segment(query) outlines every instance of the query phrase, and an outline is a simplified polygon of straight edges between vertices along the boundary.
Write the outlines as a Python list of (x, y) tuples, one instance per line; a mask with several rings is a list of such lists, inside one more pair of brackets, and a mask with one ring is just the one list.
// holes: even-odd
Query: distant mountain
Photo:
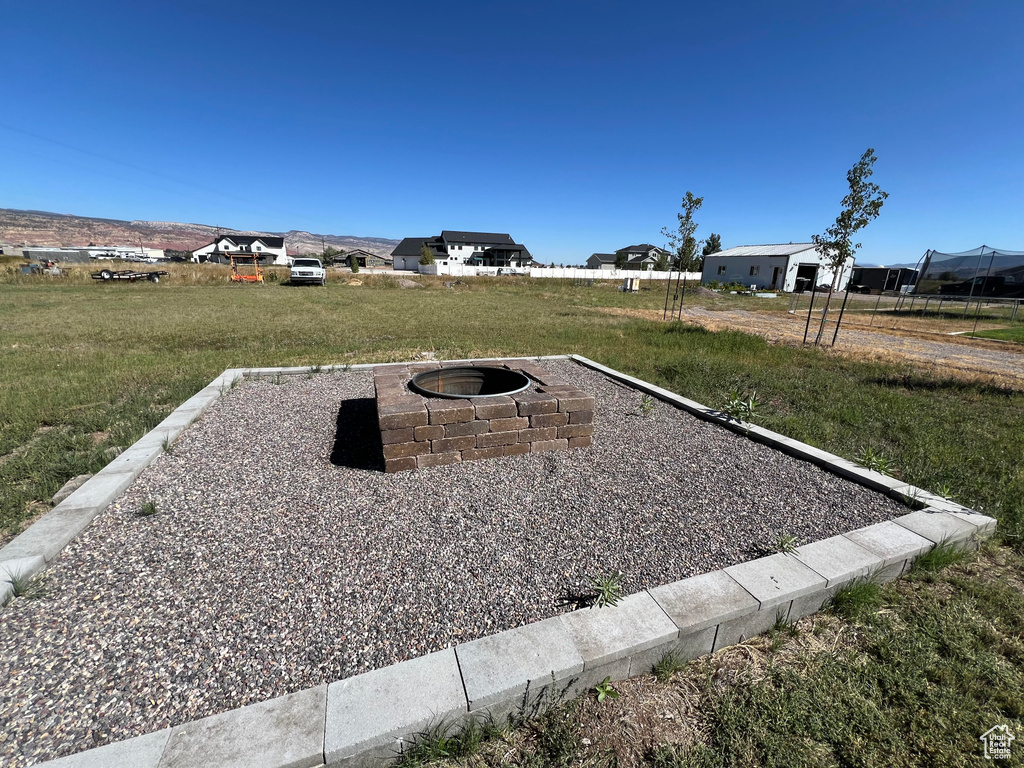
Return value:
[(118, 245), (142, 245), (146, 247), (190, 251), (213, 241), (217, 234), (272, 235), (284, 237), (288, 252), (292, 254), (321, 253), (325, 244), (343, 250), (358, 248), (380, 255), (389, 255), (399, 241), (383, 238), (315, 234), (306, 231), (270, 232), (243, 231), (198, 224), (149, 221), (128, 221), (87, 217), (39, 211), (0, 209), (0, 243), (59, 246)]

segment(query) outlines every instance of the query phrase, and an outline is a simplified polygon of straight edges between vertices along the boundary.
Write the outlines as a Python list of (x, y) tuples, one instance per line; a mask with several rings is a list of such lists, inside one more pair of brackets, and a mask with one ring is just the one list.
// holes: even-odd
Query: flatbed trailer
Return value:
[(106, 282), (115, 280), (133, 282), (141, 280), (147, 280), (151, 282), (159, 282), (160, 277), (170, 274), (165, 271), (146, 271), (124, 270), (114, 270), (104, 269), (97, 272), (91, 273), (91, 278), (97, 280), (102, 280)]

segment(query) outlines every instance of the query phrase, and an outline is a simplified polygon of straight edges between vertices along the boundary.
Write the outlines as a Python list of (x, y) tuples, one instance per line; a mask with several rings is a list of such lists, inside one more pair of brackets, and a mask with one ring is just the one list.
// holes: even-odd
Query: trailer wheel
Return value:
[(112, 279), (112, 273), (109, 269), (104, 269), (100, 271), (101, 280), (108, 281)]
[(151, 282), (155, 283), (159, 283), (159, 276), (157, 275), (151, 275), (149, 278)]

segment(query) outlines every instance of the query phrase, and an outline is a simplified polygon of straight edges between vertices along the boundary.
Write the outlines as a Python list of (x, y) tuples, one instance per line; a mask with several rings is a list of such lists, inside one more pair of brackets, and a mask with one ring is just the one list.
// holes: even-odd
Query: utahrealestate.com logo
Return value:
[(979, 737), (984, 746), (984, 757), (988, 760), (1009, 760), (1011, 756), (1011, 743), (1015, 738), (1006, 725), (997, 725)]

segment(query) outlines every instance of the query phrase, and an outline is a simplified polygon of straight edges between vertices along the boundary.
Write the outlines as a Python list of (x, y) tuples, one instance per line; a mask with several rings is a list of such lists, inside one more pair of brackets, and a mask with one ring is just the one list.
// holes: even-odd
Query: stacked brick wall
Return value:
[(521, 371), (532, 379), (531, 388), (510, 396), (457, 399), (423, 397), (409, 388), (408, 382), (415, 373), (441, 367), (437, 364), (377, 367), (374, 377), (378, 414), (386, 471), (393, 472), (459, 462), (589, 446), (592, 442), (594, 397), (534, 364), (510, 362), (502, 366)]

